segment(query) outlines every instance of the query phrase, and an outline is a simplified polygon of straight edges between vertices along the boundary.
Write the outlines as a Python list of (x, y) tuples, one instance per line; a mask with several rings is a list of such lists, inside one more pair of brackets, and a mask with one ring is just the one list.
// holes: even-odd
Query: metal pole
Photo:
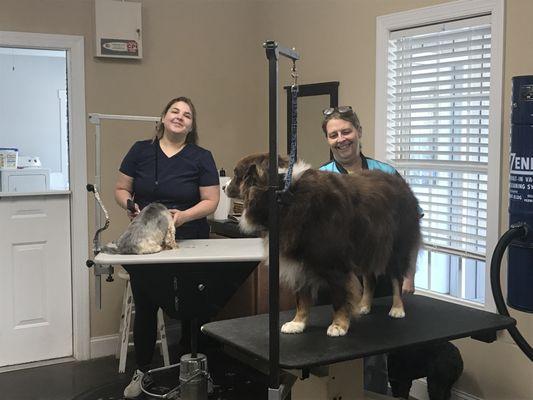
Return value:
[[(102, 114), (96, 113), (89, 113), (89, 122), (95, 125), (95, 179), (94, 184), (98, 190), (101, 190), (101, 120), (121, 120), (128, 121), (151, 122), (156, 122), (161, 119), (158, 117), (145, 116), (123, 115)], [(95, 229), (99, 228), (101, 224), (101, 212), (95, 199)]]
[[(94, 185), (98, 191), (101, 189), (101, 119), (112, 120), (136, 121), (145, 122), (156, 122), (160, 120), (160, 117), (121, 115), (117, 115), (93, 113), (88, 113), (89, 122), (95, 125), (95, 170)], [(101, 289), (102, 285), (101, 280), (101, 271), (109, 271), (109, 269), (102, 268), (99, 266), (94, 266), (95, 282), (96, 306), (100, 311), (102, 308), (102, 302)], [(101, 227), (102, 213), (97, 201), (95, 198), (95, 231)], [(100, 243), (98, 243), (94, 250), (100, 250)]]
[(294, 50), (281, 47), (274, 41), (266, 41), (263, 46), (266, 50), (266, 55), (269, 62), (269, 379), (269, 399), (281, 399), (279, 357), (279, 230), (278, 193), (280, 189), (278, 185), (278, 113), (278, 58), (280, 54), (294, 60), (300, 59), (298, 55)]
[(269, 378), (270, 388), (275, 390), (279, 388), (279, 230), (277, 194), (278, 188), (277, 181), (278, 167), (277, 130), (278, 118), (277, 114), (278, 104), (277, 88), (278, 84), (278, 44), (272, 40), (265, 43), (266, 54), (269, 62), (269, 184)]
[[(95, 179), (94, 184), (98, 191), (101, 187), (101, 175), (100, 156), (101, 140), (100, 132), (101, 126), (99, 118), (96, 118), (94, 124), (95, 122), (95, 160), (98, 160), (95, 163)], [(95, 271), (95, 278), (96, 306), (98, 310), (102, 310), (102, 282), (101, 275), (96, 273), (96, 268)], [(101, 225), (101, 211), (96, 198), (95, 199), (95, 230), (99, 229)], [(94, 249), (95, 252), (100, 250), (100, 243), (98, 243)]]

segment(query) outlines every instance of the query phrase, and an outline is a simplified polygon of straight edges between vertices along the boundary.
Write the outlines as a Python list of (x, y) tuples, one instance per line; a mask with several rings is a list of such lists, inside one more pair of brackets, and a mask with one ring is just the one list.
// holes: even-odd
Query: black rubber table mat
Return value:
[[(512, 318), (418, 295), (404, 296), (406, 318), (396, 319), (387, 316), (393, 299), (389, 297), (375, 299), (371, 313), (352, 320), (349, 332), (346, 336), (333, 338), (325, 335), (332, 318), (332, 306), (324, 306), (312, 307), (310, 321), (304, 333), (300, 334), (280, 334), (280, 364), (282, 368), (299, 369), (323, 365), (360, 358), (368, 355), (384, 353), (397, 349), (413, 346), (434, 343), (493, 332), (512, 326), (517, 322)], [(204, 333), (228, 345), (264, 361), (268, 361), (268, 313), (254, 316), (208, 323), (201, 328)], [(280, 312), (280, 324), (289, 321), (294, 317), (294, 311)]]

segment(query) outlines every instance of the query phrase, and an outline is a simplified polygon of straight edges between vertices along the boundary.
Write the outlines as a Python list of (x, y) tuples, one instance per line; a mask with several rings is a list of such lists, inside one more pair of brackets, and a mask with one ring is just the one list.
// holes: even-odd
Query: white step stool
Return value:
[[(133, 343), (130, 343), (130, 329), (132, 322), (132, 316), (135, 312), (129, 274), (122, 271), (118, 273), (119, 278), (126, 280), (127, 282), (123, 297), (123, 303), (119, 330), (120, 340), (117, 347), (116, 357), (119, 359), (119, 373), (125, 373), (126, 360), (129, 346), (133, 346)], [(157, 315), (157, 324), (158, 336), (159, 338), (156, 343), (160, 345), (160, 349), (165, 366), (170, 365), (163, 312), (160, 308)]]

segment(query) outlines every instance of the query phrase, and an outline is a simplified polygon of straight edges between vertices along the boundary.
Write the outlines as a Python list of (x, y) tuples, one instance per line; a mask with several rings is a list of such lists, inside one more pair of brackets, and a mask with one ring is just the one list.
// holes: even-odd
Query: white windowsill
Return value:
[(420, 295), (432, 298), (449, 302), (477, 309), (484, 311), (488, 311), (485, 306), (485, 305), (480, 303), (468, 300), (458, 298), (453, 296), (447, 295), (424, 289), (416, 288), (415, 293), (416, 295)]

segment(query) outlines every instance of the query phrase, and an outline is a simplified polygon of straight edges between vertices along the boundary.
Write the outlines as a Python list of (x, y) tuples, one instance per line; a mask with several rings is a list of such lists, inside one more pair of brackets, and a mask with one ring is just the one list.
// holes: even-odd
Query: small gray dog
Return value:
[(175, 239), (175, 228), (172, 216), (168, 209), (162, 203), (151, 203), (142, 210), (131, 222), (125, 232), (121, 235), (117, 241), (104, 245), (101, 251), (110, 254), (148, 254), (160, 252), (162, 250), (178, 248)]

